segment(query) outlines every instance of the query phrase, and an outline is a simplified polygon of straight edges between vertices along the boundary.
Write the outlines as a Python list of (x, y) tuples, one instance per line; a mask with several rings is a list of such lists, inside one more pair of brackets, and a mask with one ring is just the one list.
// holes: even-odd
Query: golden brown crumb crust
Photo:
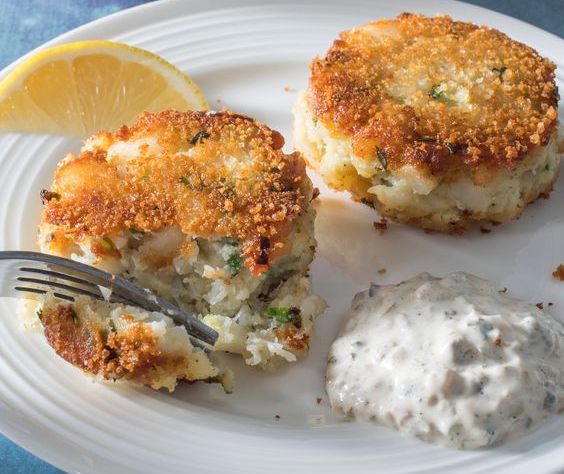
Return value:
[[(56, 173), (50, 199), (45, 201), (43, 222), (60, 226), (68, 240), (79, 240), (85, 236), (102, 237), (133, 228), (145, 231), (153, 231), (170, 226), (178, 226), (185, 234), (207, 238), (232, 237), (243, 241), (248, 266), (257, 273), (266, 270), (269, 263), (287, 250), (287, 238), (292, 228), (292, 222), (308, 204), (311, 185), (307, 177), (303, 160), (297, 152), (286, 156), (281, 149), (285, 141), (280, 134), (248, 117), (232, 113), (181, 112), (169, 110), (161, 113), (144, 113), (133, 127), (123, 127), (114, 133), (102, 132), (95, 136), (95, 148), (63, 162)], [(135, 159), (128, 161), (126, 173), (115, 164), (106, 160), (109, 146), (117, 142), (132, 142), (156, 137), (160, 150), (157, 157), (148, 146), (141, 146)]]
[(383, 156), (391, 170), (410, 164), (425, 172), (443, 176), (454, 175), (462, 169), (470, 171), (476, 182), (486, 182), (497, 168), (514, 168), (532, 148), (545, 145), (557, 128), (557, 111), (558, 91), (554, 81), (555, 65), (524, 44), (514, 41), (498, 30), (453, 20), (447, 16), (427, 17), (405, 13), (392, 20), (380, 20), (345, 32), (335, 41), (325, 57), (315, 59), (312, 64), (307, 103), (312, 114), (334, 133), (351, 137), (355, 154), (380, 166)]
[[(91, 322), (78, 318), (72, 306), (67, 304), (61, 304), (43, 309), (41, 318), (46, 338), (58, 355), (73, 365), (91, 374), (110, 380), (123, 379), (150, 386), (159, 375), (154, 368), (171, 373), (186, 373), (187, 360), (179, 355), (166, 355), (158, 348), (158, 341), (149, 328), (140, 323), (135, 324), (125, 331), (108, 333), (102, 328)], [(188, 374), (187, 379), (192, 380)]]
[(282, 341), (286, 347), (290, 348), (295, 355), (306, 355), (309, 349), (309, 335), (290, 325), (285, 325), (285, 326), (275, 329), (274, 332), (278, 340)]
[(554, 271), (552, 274), (554, 278), (555, 278), (561, 281), (564, 281), (564, 264), (560, 264)]

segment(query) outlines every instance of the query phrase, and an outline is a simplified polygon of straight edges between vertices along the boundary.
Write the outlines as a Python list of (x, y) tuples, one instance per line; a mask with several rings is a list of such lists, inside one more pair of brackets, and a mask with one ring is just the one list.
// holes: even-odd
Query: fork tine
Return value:
[[(54, 281), (28, 277), (19, 277), (21, 282), (40, 286), (44, 285), (50, 288), (57, 288), (99, 299), (104, 299), (100, 286), (111, 290), (110, 301), (140, 307), (146, 310), (164, 313), (173, 319), (175, 323), (183, 325), (186, 329), (189, 335), (210, 345), (214, 345), (218, 336), (217, 332), (192, 315), (185, 312), (176, 306), (146, 290), (139, 287), (127, 280), (90, 266), (68, 259), (38, 252), (18, 251), (0, 251), (0, 264), (12, 274), (19, 272), (35, 273), (57, 278), (66, 282)], [(47, 290), (35, 287), (19, 285), (15, 287), (7, 284), (5, 272), (0, 274), (0, 287), (2, 291), (1, 296), (5, 296), (14, 291), (21, 292), (29, 292), (37, 294), (46, 294)], [(56, 291), (55, 295), (64, 299), (74, 301), (73, 297)], [(70, 282), (87, 287), (81, 288), (66, 284)], [(21, 263), (16, 266), (17, 262), (27, 262), (26, 267)]]
[[(32, 283), (36, 286), (30, 287), (40, 293), (44, 294), (51, 290), (51, 288), (59, 288), (75, 294), (87, 296), (100, 300), (106, 300), (97, 285), (91, 285), (99, 292), (97, 293), (91, 292), (82, 288), (64, 284), (53, 280), (44, 280), (27, 277), (17, 277), (16, 281), (27, 283)], [(119, 303), (136, 306), (132, 301), (123, 298), (116, 294), (112, 293), (109, 297), (110, 302)], [(74, 302), (74, 297), (67, 295), (66, 299), (72, 299)], [(45, 286), (49, 287), (46, 291), (40, 287)], [(41, 273), (49, 274), (58, 272), (46, 272)], [(59, 293), (55, 293), (56, 297)], [(30, 288), (25, 287), (29, 290)]]
[(36, 273), (53, 277), (63, 280), (67, 280), (71, 282), (94, 288), (99, 289), (99, 285), (83, 279), (64, 273), (48, 270), (42, 268), (32, 267), (20, 267), (19, 270), (23, 272)]
[(72, 293), (88, 296), (100, 300), (104, 299), (101, 292), (96, 293), (77, 287), (76, 287), (50, 280), (44, 280), (35, 278), (23, 277), (17, 277), (16, 281), (27, 283), (32, 283), (36, 285), (41, 285), (46, 286), (52, 288), (56, 288), (66, 290)]
[[(32, 288), (16, 286), (13, 290), (20, 292), (26, 292), (36, 294), (40, 294), (44, 295), (45, 294), (49, 291), (36, 288)], [(74, 301), (74, 297), (60, 293), (54, 291), (54, 295), (59, 298), (62, 299), (69, 301)]]
[[(28, 293), (44, 295), (50, 291), (34, 287), (25, 287), (17, 286), (12, 289), (19, 292), (28, 292)], [(209, 351), (209, 349), (202, 341), (191, 334), (189, 334), (190, 339), (193, 346), (197, 347), (205, 351)], [(72, 302), (74, 302), (75, 298), (69, 295), (60, 293), (55, 291), (53, 294), (57, 298)], [(116, 302), (136, 306), (135, 303), (116, 297), (112, 294), (110, 298), (112, 302)], [(19, 277), (17, 280), (22, 281)], [(214, 344), (211, 341), (210, 344)]]
[[(22, 261), (17, 270), (24, 268), (24, 271), (47, 272), (47, 271), (61, 274), (70, 281), (74, 279), (79, 280), (90, 286), (94, 285), (99, 286), (110, 287), (113, 275), (109, 273), (91, 266), (65, 258), (39, 252), (21, 251), (0, 251), (0, 261)], [(25, 267), (23, 262), (26, 262)]]
[[(103, 296), (99, 296), (86, 292), (82, 289), (55, 283), (57, 282), (43, 281), (37, 280), (31, 281), (33, 279), (17, 278), (16, 281), (27, 282), (36, 284), (37, 286), (30, 287), (16, 286), (13, 289), (20, 292), (25, 292), (44, 295), (53, 290), (49, 289), (44, 289), (38, 286), (44, 283), (48, 286), (57, 287), (61, 289), (67, 289), (69, 292), (92, 297), (99, 300), (104, 300)], [(116, 295), (112, 294), (109, 300), (110, 302), (136, 306), (135, 303), (120, 297)], [(76, 297), (55, 291), (52, 294), (58, 298), (74, 302)]]

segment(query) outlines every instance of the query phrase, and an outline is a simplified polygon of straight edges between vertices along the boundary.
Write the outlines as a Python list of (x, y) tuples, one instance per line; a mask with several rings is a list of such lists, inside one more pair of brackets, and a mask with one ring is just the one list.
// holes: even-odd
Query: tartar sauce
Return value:
[(334, 341), (329, 355), (326, 388), (332, 407), (354, 418), (379, 422), (421, 439), (456, 448), (476, 448), (493, 445), (520, 434), (551, 414), (564, 409), (564, 327), (549, 315), (535, 306), (509, 296), (489, 281), (461, 272), (439, 279), (425, 273), (397, 285), (383, 286), (371, 285), (370, 289), (355, 296), (348, 319), (339, 337)]

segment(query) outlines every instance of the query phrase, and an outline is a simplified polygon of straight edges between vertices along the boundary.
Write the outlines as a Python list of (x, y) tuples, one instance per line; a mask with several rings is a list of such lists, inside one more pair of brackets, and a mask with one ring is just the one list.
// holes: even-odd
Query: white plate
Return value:
[[(438, 275), (461, 269), (496, 280), (530, 302), (552, 301), (555, 315), (564, 315), (564, 286), (551, 279), (552, 268), (564, 260), (564, 188), (560, 182), (550, 200), (531, 205), (520, 219), (487, 235), (474, 231), (460, 237), (433, 235), (395, 225), (382, 237), (371, 227), (376, 216), (368, 209), (322, 187), (316, 232), (320, 246), (312, 271), (313, 288), (330, 303), (330, 309), (319, 319), (309, 358), (275, 374), (239, 369), (235, 394), (228, 396), (216, 387), (205, 385), (181, 386), (173, 395), (125, 386), (114, 387), (92, 383), (78, 371), (58, 358), (40, 335), (23, 333), (12, 302), (0, 301), (0, 430), (35, 454), (68, 471), (105, 473), (144, 472), (205, 472), (286, 473), (290, 472), (357, 473), (455, 472), (538, 473), (564, 470), (564, 417), (555, 417), (522, 439), (489, 451), (463, 452), (444, 449), (399, 436), (396, 432), (379, 426), (337, 422), (331, 418), (324, 393), (325, 355), (355, 292), (366, 287), (368, 281), (395, 282), (426, 270)], [(446, 12), (459, 19), (489, 24), (534, 47), (557, 63), (564, 64), (564, 42), (556, 37), (519, 21), (476, 7), (449, 1), (328, 1), (264, 6), (257, 0), (239, 1), (236, 8), (229, 0), (197, 1), (180, 0), (148, 4), (105, 18), (60, 37), (49, 44), (104, 37), (154, 50), (192, 75), (216, 109), (225, 106), (253, 116), (281, 130), (291, 143), (291, 109), (297, 90), (306, 84), (309, 60), (316, 54), (322, 54), (339, 31), (378, 17), (392, 17), (403, 11)], [(6, 135), (0, 137), (0, 249), (33, 249), (40, 209), (39, 189), (48, 186), (57, 161), (80, 144), (55, 137)], [(326, 424), (314, 424), (311, 415), (325, 415)], [(384, 277), (376, 271), (384, 266), (388, 271)]]

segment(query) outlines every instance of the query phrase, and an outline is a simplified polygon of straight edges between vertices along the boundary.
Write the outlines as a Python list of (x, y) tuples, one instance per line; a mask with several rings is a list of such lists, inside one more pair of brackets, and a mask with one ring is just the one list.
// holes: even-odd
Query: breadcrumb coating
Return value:
[(561, 281), (564, 281), (564, 265), (562, 264), (561, 264), (553, 271), (552, 276), (557, 279)]
[(498, 168), (512, 169), (525, 159), (533, 148), (546, 145), (557, 128), (558, 122), (557, 110), (558, 92), (555, 82), (555, 65), (531, 48), (494, 29), (453, 20), (447, 16), (428, 17), (405, 13), (392, 20), (379, 20), (345, 32), (335, 41), (325, 57), (313, 60), (307, 100), (312, 115), (336, 135), (351, 138), (354, 154), (363, 159), (373, 161), (376, 167), (393, 171), (405, 165), (415, 166), (420, 172), (438, 177), (455, 179), (461, 172), (470, 173), (475, 184), (484, 184), (490, 181)]
[[(156, 389), (167, 386), (163, 376), (172, 376), (175, 383), (167, 388), (173, 390), (177, 378), (191, 381), (201, 379), (203, 374), (209, 377), (217, 375), (217, 370), (207, 363), (207, 356), (196, 352), (191, 354), (166, 352), (160, 346), (158, 337), (151, 331), (150, 326), (141, 322), (132, 324), (128, 329), (118, 332), (109, 330), (100, 323), (79, 316), (72, 305), (60, 303), (45, 306), (41, 313), (41, 320), (47, 341), (59, 355), (68, 362), (90, 374), (108, 380), (126, 380), (151, 386)], [(121, 317), (126, 318), (127, 313)]]
[[(180, 112), (171, 110), (158, 113), (143, 113), (133, 127), (124, 126), (114, 133), (100, 132), (87, 141), (79, 156), (69, 155), (58, 167), (51, 190), (42, 194), (44, 202), (43, 222), (59, 226), (57, 238), (63, 246), (65, 238), (70, 242), (89, 236), (102, 239), (98, 251), (104, 253), (116, 251), (103, 242), (104, 237), (128, 229), (149, 232), (169, 226), (178, 226), (187, 235), (209, 238), (231, 237), (242, 241), (247, 266), (256, 274), (267, 270), (271, 262), (288, 251), (288, 238), (294, 220), (308, 204), (311, 197), (311, 184), (305, 173), (305, 165), (299, 153), (285, 154), (281, 149), (285, 141), (280, 134), (248, 117), (228, 112)], [(135, 147), (135, 153), (129, 153), (128, 147)]]

